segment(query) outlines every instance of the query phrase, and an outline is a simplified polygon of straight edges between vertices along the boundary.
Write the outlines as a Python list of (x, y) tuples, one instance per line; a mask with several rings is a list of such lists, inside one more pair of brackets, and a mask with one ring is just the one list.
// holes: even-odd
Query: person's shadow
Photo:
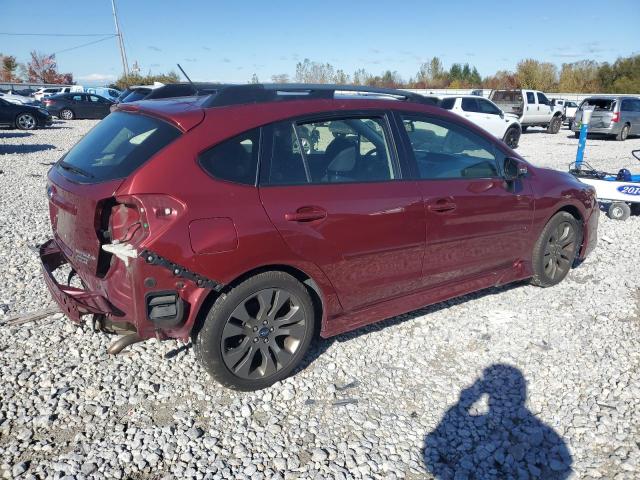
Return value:
[[(462, 391), (458, 403), (448, 410), (435, 430), (426, 435), (424, 443), (424, 459), (427, 470), (440, 480), (495, 479), (543, 479), (558, 480), (567, 478), (571, 471), (572, 458), (564, 440), (551, 428), (535, 417), (525, 406), (527, 396), (525, 379), (517, 368), (502, 364), (496, 364), (485, 369), (482, 376), (470, 387)], [(480, 405), (482, 398), (487, 400), (488, 410), (483, 413)]]

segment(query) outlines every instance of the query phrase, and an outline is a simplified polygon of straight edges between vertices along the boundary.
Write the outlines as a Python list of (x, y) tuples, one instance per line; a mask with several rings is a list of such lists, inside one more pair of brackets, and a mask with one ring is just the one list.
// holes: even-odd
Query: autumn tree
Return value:
[(496, 72), (493, 76), (489, 76), (485, 78), (482, 82), (482, 87), (488, 89), (515, 89), (520, 87), (517, 76), (514, 72), (503, 70)]
[(19, 78), (17, 72), (19, 65), (17, 61), (15, 56), (8, 55), (6, 56), (0, 54), (0, 81), (11, 82), (19, 81)]
[(39, 52), (34, 51), (30, 52), (31, 58), (27, 65), (28, 82), (33, 82), (55, 84), (73, 84), (73, 75), (70, 73), (66, 73), (62, 74), (58, 72), (57, 65), (55, 58), (55, 54), (43, 54)]
[(600, 82), (598, 78), (598, 74), (600, 66), (596, 61), (584, 60), (573, 63), (566, 63), (562, 65), (559, 78), (558, 90), (561, 92), (596, 92), (600, 90)]
[(517, 66), (516, 73), (521, 88), (545, 91), (552, 91), (556, 88), (558, 75), (557, 68), (554, 64), (547, 62), (541, 62), (534, 59), (526, 59), (519, 62)]

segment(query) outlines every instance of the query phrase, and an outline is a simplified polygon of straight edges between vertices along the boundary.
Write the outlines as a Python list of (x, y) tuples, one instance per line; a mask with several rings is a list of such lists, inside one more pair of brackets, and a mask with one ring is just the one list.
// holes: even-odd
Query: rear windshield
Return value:
[(581, 109), (585, 109), (585, 107), (594, 107), (595, 110), (608, 111), (614, 111), (616, 101), (612, 99), (587, 99), (581, 104)]
[(161, 120), (143, 115), (120, 112), (113, 112), (99, 123), (58, 162), (57, 168), (63, 170), (65, 175), (79, 182), (86, 183), (94, 183), (126, 177), (164, 147), (176, 139), (181, 134), (178, 129)]
[(151, 89), (138, 89), (134, 90), (128, 95), (121, 100), (122, 102), (127, 103), (128, 103), (144, 99), (151, 91)]

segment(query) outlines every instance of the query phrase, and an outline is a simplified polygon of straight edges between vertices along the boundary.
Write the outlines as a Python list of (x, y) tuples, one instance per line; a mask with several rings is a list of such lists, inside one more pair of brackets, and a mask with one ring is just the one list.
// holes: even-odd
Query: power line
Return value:
[(113, 34), (75, 34), (53, 33), (18, 33), (4, 32), (0, 32), (0, 35), (11, 36), (40, 36), (63, 37), (94, 37), (103, 36), (116, 36)]
[(66, 52), (77, 49), (87, 46), (102, 42), (110, 39), (116, 36), (117, 35), (112, 34), (108, 37), (107, 37), (97, 40), (83, 44), (65, 49), (52, 53), (55, 54)]

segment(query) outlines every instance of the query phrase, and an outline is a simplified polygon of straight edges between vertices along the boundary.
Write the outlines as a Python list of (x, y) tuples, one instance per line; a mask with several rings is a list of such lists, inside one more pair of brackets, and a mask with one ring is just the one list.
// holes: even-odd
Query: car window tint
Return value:
[(420, 179), (490, 178), (499, 176), (495, 151), (491, 142), (468, 130), (455, 124), (438, 120), (410, 115), (403, 115), (403, 120), (414, 154), (418, 168)]
[(240, 184), (255, 185), (256, 181), (260, 136), (260, 128), (248, 131), (220, 143), (201, 154), (199, 158), (199, 162), (203, 169), (216, 178)]
[(539, 104), (544, 105), (549, 105), (550, 103), (550, 102), (546, 96), (542, 93), (541, 92), (537, 92), (538, 102)]
[(83, 96), (81, 95), (74, 95), (72, 98), (73, 101), (81, 101), (83, 100)]
[(479, 111), (483, 113), (495, 115), (499, 115), (500, 114), (500, 110), (494, 105), (490, 102), (486, 100), (482, 99), (478, 99), (477, 101), (479, 109)]
[(526, 92), (527, 102), (529, 104), (535, 104), (534, 92)]
[(394, 179), (395, 175), (382, 118), (344, 118), (344, 119), (294, 124), (285, 121), (274, 125), (270, 156), (269, 167), (266, 177), (266, 183), (273, 185), (320, 184), (327, 183), (383, 181)]
[(455, 97), (451, 98), (446, 98), (442, 100), (440, 104), (441, 108), (447, 109), (449, 110), (453, 109), (454, 105), (455, 105), (456, 99)]
[(100, 98), (94, 95), (90, 95), (89, 97), (91, 102), (100, 102)]
[(478, 104), (476, 99), (474, 98), (462, 98), (461, 105), (461, 107), (463, 111), (472, 112), (479, 112)]

